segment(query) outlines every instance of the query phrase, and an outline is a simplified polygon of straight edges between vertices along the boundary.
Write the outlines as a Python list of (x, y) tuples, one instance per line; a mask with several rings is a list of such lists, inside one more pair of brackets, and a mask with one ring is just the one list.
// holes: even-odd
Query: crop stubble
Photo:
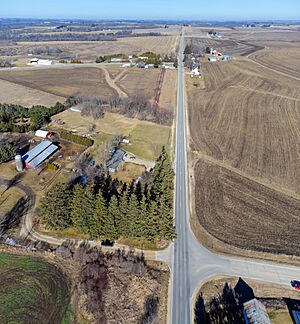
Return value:
[(244, 59), (228, 63), (203, 64), (202, 69), (205, 80), (206, 90), (193, 89), (191, 81), (189, 87), (189, 117), (191, 136), (191, 150), (199, 152), (201, 157), (195, 167), (195, 191), (196, 215), (201, 225), (212, 235), (220, 240), (236, 247), (266, 252), (299, 255), (300, 198), (300, 164), (299, 160), (300, 118), (299, 82), (258, 66)]

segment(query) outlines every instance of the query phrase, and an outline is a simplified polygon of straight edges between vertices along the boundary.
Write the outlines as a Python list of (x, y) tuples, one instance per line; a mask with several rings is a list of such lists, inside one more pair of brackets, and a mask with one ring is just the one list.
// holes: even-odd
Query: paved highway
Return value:
[(300, 279), (300, 269), (295, 267), (272, 263), (268, 262), (248, 260), (216, 255), (201, 245), (194, 235), (190, 228), (189, 221), (189, 217), (187, 156), (187, 148), (185, 127), (186, 123), (185, 113), (184, 68), (182, 63), (184, 46), (184, 34), (182, 34), (180, 42), (178, 69), (178, 94), (176, 146), (176, 157), (175, 170), (176, 174), (175, 185), (175, 222), (177, 235), (177, 239), (167, 250), (158, 252), (155, 257), (159, 260), (167, 262), (171, 268), (172, 274), (170, 291), (171, 297), (171, 306), (169, 314), (169, 322), (173, 324), (187, 324), (192, 323), (193, 315), (193, 300), (201, 284), (212, 277), (220, 275), (228, 275), (254, 279), (272, 283), (278, 283), (288, 286), (291, 279)]
[(176, 175), (175, 182), (175, 223), (178, 235), (178, 237), (175, 241), (173, 249), (174, 249), (173, 273), (172, 310), (172, 323), (190, 323), (190, 307), (189, 303), (190, 297), (190, 274), (189, 259), (188, 238), (189, 232), (187, 218), (188, 220), (187, 181), (187, 164), (185, 131), (184, 92), (184, 69), (183, 62), (184, 40), (184, 35), (181, 36), (180, 42), (180, 46), (178, 64), (178, 107), (177, 114), (176, 137), (176, 162), (175, 171)]

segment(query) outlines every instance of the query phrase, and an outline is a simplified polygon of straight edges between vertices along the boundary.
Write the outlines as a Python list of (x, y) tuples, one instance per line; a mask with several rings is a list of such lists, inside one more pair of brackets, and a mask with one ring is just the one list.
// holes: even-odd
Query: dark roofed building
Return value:
[(123, 150), (116, 148), (112, 154), (110, 158), (108, 158), (106, 162), (106, 166), (109, 171), (113, 173), (116, 172), (119, 166), (123, 160), (125, 153)]

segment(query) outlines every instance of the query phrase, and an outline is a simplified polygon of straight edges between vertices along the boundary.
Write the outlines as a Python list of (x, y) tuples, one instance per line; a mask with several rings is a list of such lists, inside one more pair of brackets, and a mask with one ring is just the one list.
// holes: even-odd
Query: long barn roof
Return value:
[(35, 146), (32, 150), (31, 150), (24, 155), (23, 154), (22, 160), (30, 166), (30, 167), (35, 168), (39, 165), (58, 149), (59, 148), (50, 141), (46, 140)]

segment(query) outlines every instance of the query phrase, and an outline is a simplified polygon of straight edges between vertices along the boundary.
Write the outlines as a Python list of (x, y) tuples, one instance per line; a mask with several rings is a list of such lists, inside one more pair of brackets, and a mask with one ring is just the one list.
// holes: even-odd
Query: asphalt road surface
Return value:
[(220, 256), (215, 254), (203, 247), (195, 237), (190, 228), (189, 219), (187, 156), (187, 150), (185, 124), (184, 74), (184, 70), (182, 61), (183, 57), (184, 43), (184, 34), (182, 34), (180, 42), (178, 69), (178, 96), (176, 146), (176, 156), (175, 171), (176, 175), (175, 186), (175, 222), (177, 235), (177, 239), (167, 250), (163, 251), (157, 252), (156, 257), (157, 259), (168, 263), (172, 272), (170, 292), (171, 296), (171, 305), (169, 313), (169, 322), (173, 324), (188, 324), (193, 322), (193, 300), (201, 284), (212, 277), (222, 275), (227, 275), (253, 279), (271, 283), (276, 283), (284, 285), (288, 287), (292, 279), (300, 280), (300, 269), (295, 267), (261, 261), (257, 262), (252, 260), (240, 259), (228, 256)]
[(173, 283), (172, 298), (172, 323), (190, 323), (190, 307), (189, 303), (190, 297), (190, 275), (189, 260), (188, 237), (189, 234), (187, 221), (188, 217), (187, 184), (187, 162), (186, 149), (184, 105), (184, 70), (183, 61), (184, 39), (184, 35), (181, 36), (180, 43), (178, 69), (178, 107), (177, 114), (176, 137), (176, 155), (175, 174), (176, 172), (175, 184), (176, 188), (175, 193), (175, 223), (178, 235), (178, 237), (175, 241), (174, 246)]

